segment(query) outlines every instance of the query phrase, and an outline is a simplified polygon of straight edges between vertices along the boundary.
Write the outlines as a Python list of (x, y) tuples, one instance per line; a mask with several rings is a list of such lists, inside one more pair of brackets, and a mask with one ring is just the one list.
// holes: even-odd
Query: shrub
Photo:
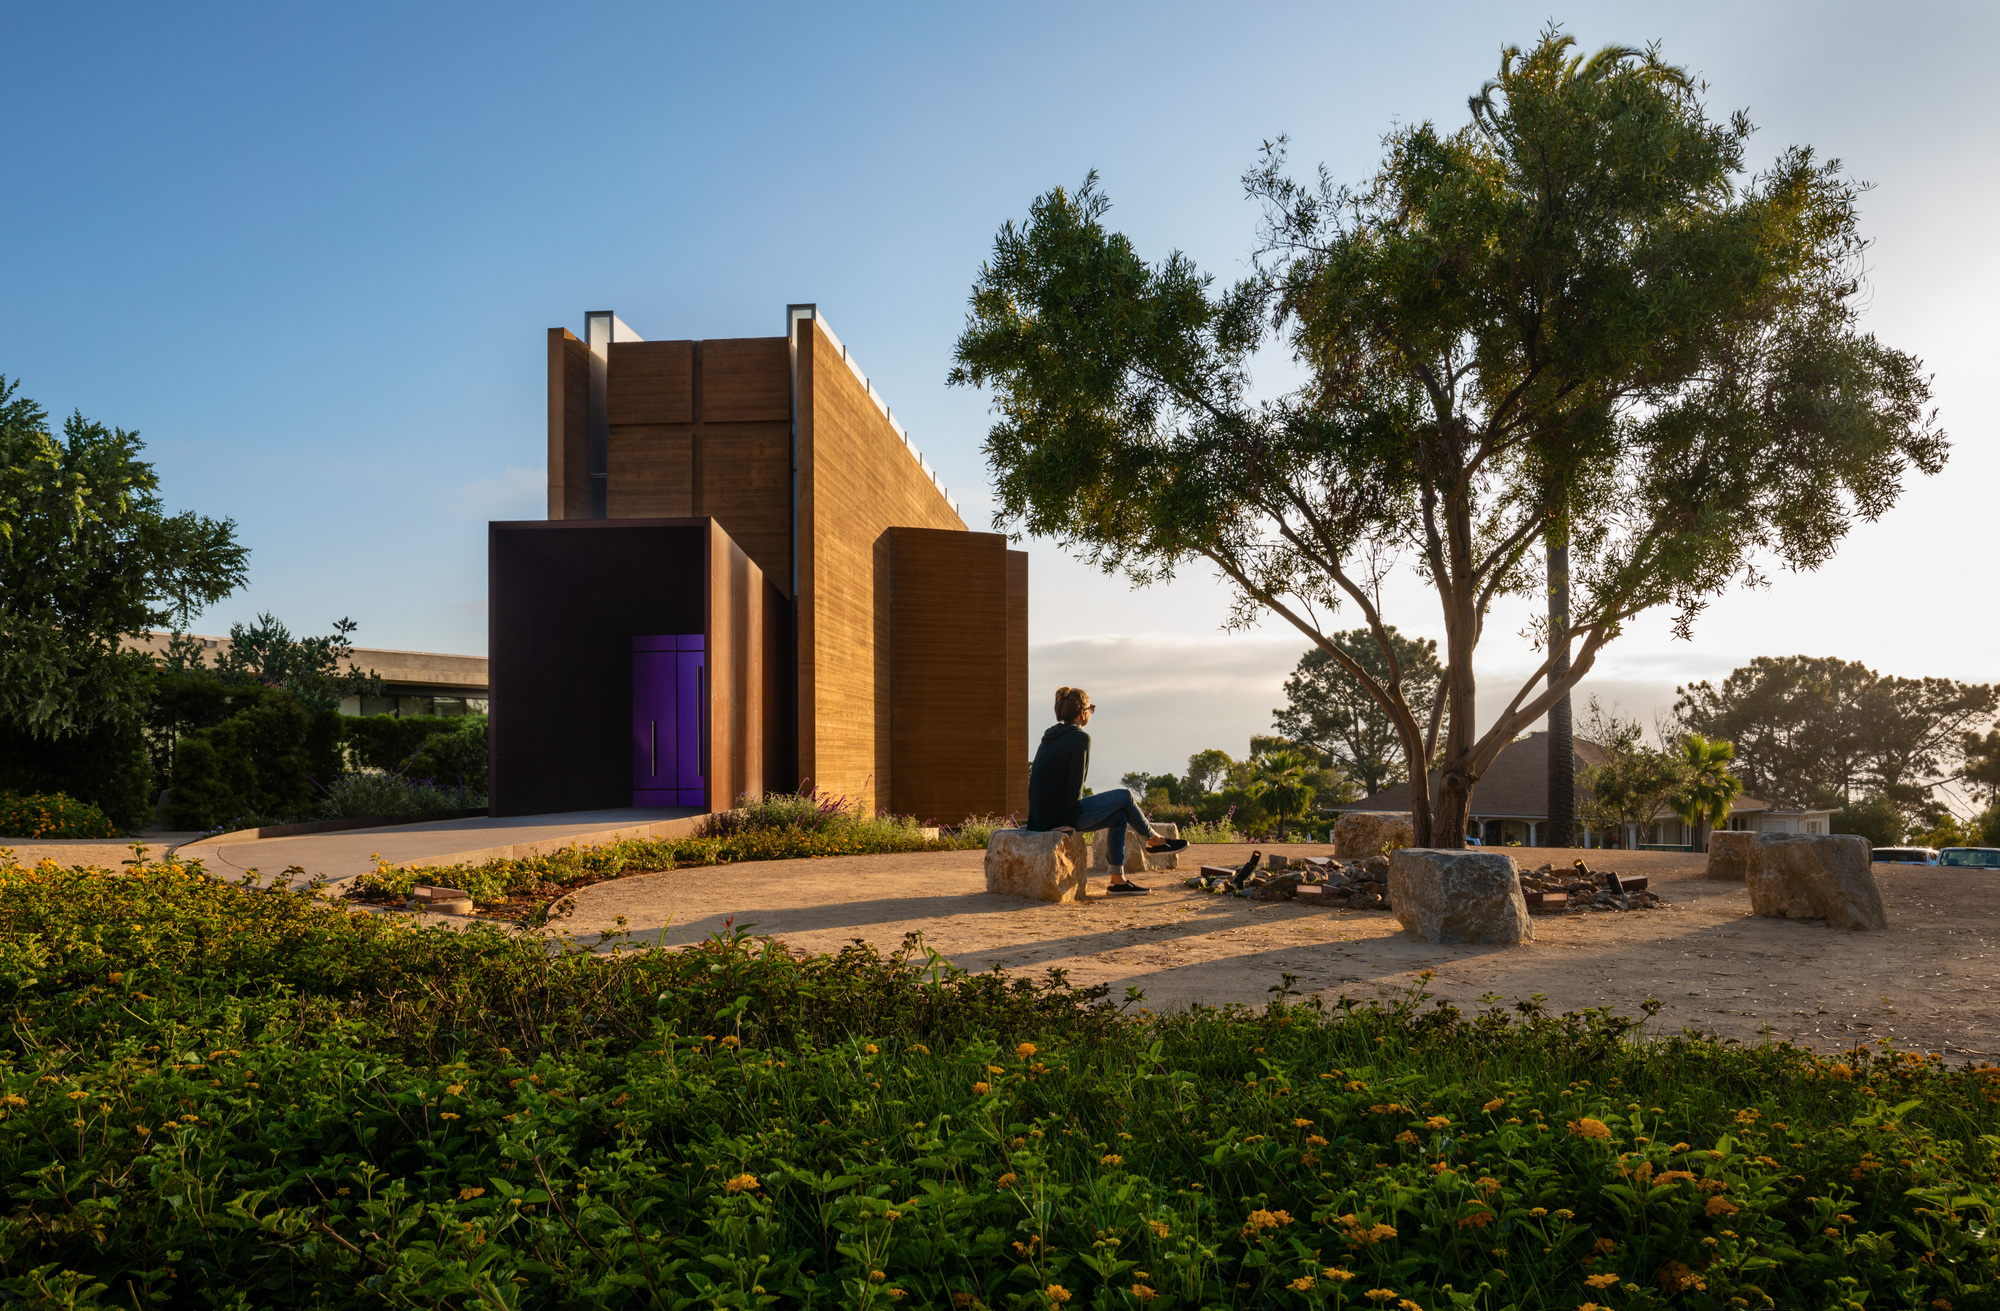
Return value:
[(488, 721), (485, 716), (466, 716), (444, 721), (458, 725), (453, 730), (431, 734), (404, 771), (411, 777), (431, 780), (437, 785), (457, 788), (483, 796), (487, 792), (489, 776), (489, 750)]
[(60, 794), (94, 806), (119, 827), (130, 831), (146, 826), (154, 816), (155, 775), (142, 724), (135, 719), (101, 725), (82, 733), (50, 740), (0, 720), (0, 788), (25, 793)]
[(937, 851), (984, 848), (986, 840), (954, 835), (926, 838), (914, 827), (879, 821), (819, 830), (776, 828), (740, 829), (722, 837), (702, 836), (679, 839), (627, 839), (600, 845), (568, 847), (547, 855), (446, 866), (399, 867), (386, 862), (354, 881), (354, 896), (384, 895), (401, 900), (418, 883), (445, 885), (469, 891), (476, 903), (491, 904), (518, 895), (552, 896), (566, 889), (633, 874), (738, 862), (919, 851)]
[(1231, 817), (1226, 815), (1216, 823), (1197, 821), (1180, 827), (1180, 836), (1191, 843), (1214, 844), (1236, 844), (1250, 840), (1233, 826)]
[(787, 830), (806, 832), (825, 832), (861, 823), (859, 804), (839, 795), (820, 792), (816, 787), (794, 794), (767, 793), (740, 797), (735, 810), (712, 815), (702, 829), (706, 836), (721, 837), (741, 832)]
[(361, 768), (403, 773), (414, 778), (428, 778), (456, 783), (483, 792), (487, 789), (487, 716), (409, 716), (375, 715), (342, 717), (341, 724), (343, 742), (352, 761)]
[(0, 836), (39, 839), (67, 839), (112, 838), (119, 836), (119, 830), (98, 807), (59, 793), (24, 795), (9, 791), (0, 791)]
[(1019, 827), (1021, 821), (1017, 814), (1011, 813), (1005, 815), (970, 816), (948, 832), (962, 847), (983, 849), (988, 845), (994, 832), (1003, 829)]
[(311, 712), (290, 692), (242, 686), (217, 697), (224, 706), (241, 706), (218, 723), (181, 732), (173, 748), (172, 788), (162, 815), (167, 827), (204, 830), (231, 816), (260, 815), (283, 821), (305, 817), (315, 801), (314, 779), (331, 779), (338, 771), (339, 716), (333, 711)]
[(1858, 834), (1867, 839), (1871, 847), (1895, 846), (1901, 844), (1907, 830), (1907, 821), (1900, 808), (1889, 798), (1877, 795), (1843, 807), (1832, 816), (1829, 827), (1833, 834)]
[(604, 950), (479, 927), (429, 930), (154, 864), (119, 876), (47, 866), (0, 870), (0, 1302), (30, 1306), (208, 1305), (1093, 1307), (1460, 1307), (1571, 1311), (1578, 1306), (1991, 1307), (2000, 1265), (1991, 1141), (2000, 1070), (1865, 1048), (1839, 1058), (1683, 1036), (1641, 1044), (1608, 1012), (1550, 1017), (1534, 1003), (1467, 1016), (1415, 993), (1389, 1005), (1295, 1003), (1282, 983), (1268, 1006), (1147, 1017), (1063, 982), (964, 974), (914, 945), (808, 957), (738, 934), (685, 950)]

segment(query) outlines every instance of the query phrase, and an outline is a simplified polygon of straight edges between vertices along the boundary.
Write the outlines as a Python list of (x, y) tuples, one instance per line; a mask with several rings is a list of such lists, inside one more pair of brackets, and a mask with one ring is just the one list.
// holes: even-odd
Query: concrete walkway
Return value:
[[(175, 853), (183, 860), (200, 860), (211, 874), (232, 879), (253, 868), (272, 881), (293, 865), (303, 870), (303, 880), (324, 875), (334, 893), (357, 876), (374, 871), (379, 859), (398, 864), (446, 865), (500, 858), (517, 859), (577, 844), (598, 844), (630, 837), (673, 837), (690, 835), (703, 817), (697, 809), (622, 809), (501, 818), (477, 817), (296, 836), (220, 843), (189, 843)], [(30, 859), (28, 844), (23, 844), (22, 860)]]

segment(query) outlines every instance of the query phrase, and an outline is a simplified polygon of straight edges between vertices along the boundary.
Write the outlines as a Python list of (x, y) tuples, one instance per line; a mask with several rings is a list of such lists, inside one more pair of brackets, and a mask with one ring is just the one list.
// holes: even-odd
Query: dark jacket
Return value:
[(1029, 806), (1025, 827), (1030, 830), (1043, 831), (1077, 824), (1083, 787), (1088, 771), (1090, 738), (1083, 729), (1073, 724), (1059, 723), (1046, 730), (1032, 765), (1029, 782)]

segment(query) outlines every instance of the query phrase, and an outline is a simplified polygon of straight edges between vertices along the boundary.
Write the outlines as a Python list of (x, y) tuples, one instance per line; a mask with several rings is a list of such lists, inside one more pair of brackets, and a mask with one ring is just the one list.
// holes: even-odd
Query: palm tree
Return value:
[(1698, 734), (1689, 734), (1682, 740), (1682, 764), (1687, 771), (1687, 779), (1673, 801), (1674, 813), (1694, 830), (1691, 846), (1697, 852), (1708, 848), (1708, 832), (1712, 826), (1726, 821), (1735, 799), (1742, 791), (1742, 782), (1727, 770), (1736, 753), (1732, 743), (1708, 739)]
[(1250, 790), (1251, 794), (1262, 799), (1279, 813), (1278, 839), (1283, 841), (1287, 834), (1288, 817), (1303, 812), (1312, 805), (1317, 793), (1313, 780), (1319, 769), (1317, 761), (1303, 752), (1292, 749), (1282, 749), (1260, 756), (1255, 763), (1256, 775)]

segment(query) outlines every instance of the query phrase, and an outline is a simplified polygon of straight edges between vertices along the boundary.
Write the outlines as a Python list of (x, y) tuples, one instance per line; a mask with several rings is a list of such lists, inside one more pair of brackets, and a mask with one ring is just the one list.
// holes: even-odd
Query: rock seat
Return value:
[(1879, 886), (1871, 870), (1872, 852), (1867, 840), (1859, 835), (1805, 835), (1761, 833), (1750, 847), (1746, 880), (1754, 914), (1794, 918), (1823, 918), (1837, 928), (1885, 930), (1888, 926)]
[(1072, 902), (1082, 899), (1089, 856), (1083, 835), (1013, 829), (995, 830), (986, 849), (984, 864), (987, 892), (1053, 902)]
[(1387, 894), (1390, 906), (1403, 928), (1438, 944), (1520, 945), (1534, 940), (1534, 930), (1512, 858), (1500, 852), (1403, 848), (1389, 857)]
[(1707, 878), (1740, 882), (1746, 881), (1752, 851), (1759, 834), (1751, 831), (1720, 830), (1709, 833), (1709, 850), (1705, 873)]
[(1413, 846), (1414, 831), (1408, 815), (1356, 811), (1343, 814), (1334, 825), (1332, 836), (1336, 857), (1343, 860), (1362, 859), (1385, 854), (1393, 848)]
[[(1144, 848), (1146, 840), (1128, 830), (1123, 870), (1128, 876), (1151, 870), (1178, 869), (1178, 853), (1145, 853)], [(1089, 872), (1093, 874), (1108, 874), (1108, 833), (1101, 830), (1090, 834), (1090, 859)], [(1152, 826), (1161, 838), (1178, 838), (1178, 825), (1153, 821)]]

